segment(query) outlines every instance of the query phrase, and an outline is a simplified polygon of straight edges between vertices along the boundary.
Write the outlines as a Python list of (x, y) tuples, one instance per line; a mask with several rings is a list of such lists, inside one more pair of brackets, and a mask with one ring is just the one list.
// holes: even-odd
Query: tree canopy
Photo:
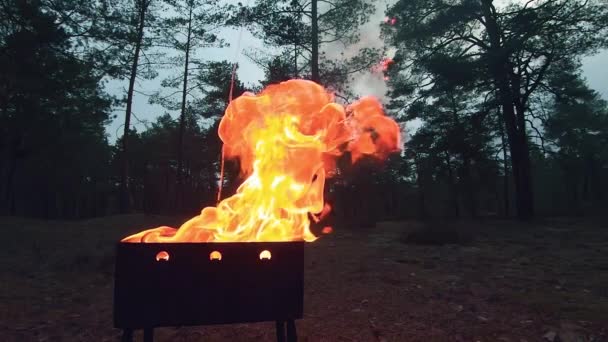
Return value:
[(471, 100), (500, 107), (499, 111), (506, 133), (515, 185), (517, 214), (524, 219), (534, 216), (534, 202), (530, 156), (530, 108), (532, 99), (547, 89), (548, 73), (566, 61), (575, 61), (606, 46), (608, 7), (603, 1), (552, 0), (516, 2), (500, 7), (491, 0), (462, 0), (458, 1), (402, 0), (389, 9), (389, 15), (399, 18), (400, 25), (386, 27), (385, 32), (389, 42), (399, 49), (396, 56), (391, 79), (394, 86), (390, 96), (394, 99), (392, 107), (400, 112), (409, 111), (409, 118), (417, 116), (417, 102), (429, 103), (433, 95), (428, 89), (462, 89), (470, 92)]
[[(296, 78), (312, 79), (334, 92), (339, 101), (349, 102), (353, 74), (380, 66), (386, 74), (386, 109), (406, 127), (418, 126), (404, 133), (405, 149), (382, 166), (367, 160), (352, 166), (347, 153), (339, 162), (335, 177), (327, 182), (326, 196), (345, 223), (364, 225), (383, 218), (504, 215), (529, 219), (537, 215), (596, 213), (606, 204), (608, 187), (608, 103), (589, 86), (581, 70), (582, 59), (608, 47), (608, 5), (603, 0), (543, 0), (521, 1), (463, 0), (398, 0), (387, 7), (385, 23), (379, 23), (387, 50), (396, 51), (393, 60), (381, 60), (379, 51), (363, 45), (361, 39), (373, 22), (379, 2), (358, 0), (251, 1), (245, 5), (204, 0), (20, 0), (0, 2), (0, 210), (2, 214), (71, 218), (137, 211), (172, 214), (194, 213), (216, 201), (222, 166), (222, 145), (217, 135), (218, 123), (230, 101), (248, 91), (256, 93), (268, 85)], [(257, 50), (236, 47), (262, 69), (264, 78), (252, 83), (243, 65), (218, 53), (246, 29), (263, 45)], [(238, 159), (225, 162), (222, 196), (235, 191), (240, 181)], [(138, 95), (159, 106), (144, 114), (150, 123), (136, 130), (131, 123)], [(105, 132), (112, 118), (120, 120), (123, 134)], [(114, 89), (115, 97), (105, 92), (109, 80), (124, 82), (124, 89)], [(144, 89), (143, 81), (152, 81), (153, 89)]]

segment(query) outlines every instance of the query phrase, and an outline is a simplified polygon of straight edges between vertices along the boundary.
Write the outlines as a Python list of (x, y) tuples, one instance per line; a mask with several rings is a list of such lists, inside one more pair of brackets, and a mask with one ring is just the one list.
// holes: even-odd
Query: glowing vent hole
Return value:
[(157, 253), (156, 258), (157, 261), (168, 261), (170, 257), (168, 252), (164, 251), (159, 251), (161, 252)]
[(209, 259), (213, 261), (214, 260), (218, 260), (218, 261), (222, 259), (222, 254), (218, 251), (212, 251), (210, 254)]
[(266, 250), (265, 250), (261, 252), (259, 256), (260, 260), (268, 259), (269, 260), (271, 259), (271, 255), (270, 251)]

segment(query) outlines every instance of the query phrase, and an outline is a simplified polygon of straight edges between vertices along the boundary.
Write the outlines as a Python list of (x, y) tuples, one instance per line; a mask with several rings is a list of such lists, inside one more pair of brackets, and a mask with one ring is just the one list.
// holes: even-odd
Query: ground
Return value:
[[(374, 228), (353, 230), (337, 227), (332, 234), (306, 246), (305, 293), (304, 318), (296, 322), (300, 341), (608, 341), (608, 225), (598, 220), (556, 219), (524, 224), (505, 221), (461, 222), (449, 228), (468, 235), (457, 244), (427, 245), (410, 243), (422, 224), (414, 221), (378, 223)], [(112, 327), (113, 262), (115, 242), (128, 234), (156, 225), (177, 224), (179, 219), (154, 216), (128, 215), (81, 221), (46, 221), (12, 218), (0, 218), (3, 246), (0, 262), (0, 341), (116, 341), (122, 332)], [(274, 323), (261, 323), (223, 326), (155, 329), (156, 341), (273, 341)]]

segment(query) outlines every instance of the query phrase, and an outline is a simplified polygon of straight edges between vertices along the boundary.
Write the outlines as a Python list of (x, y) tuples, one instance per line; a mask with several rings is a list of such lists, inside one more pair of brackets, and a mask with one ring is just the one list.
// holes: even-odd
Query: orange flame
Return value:
[(199, 215), (189, 220), (178, 229), (163, 227), (147, 230), (125, 238), (122, 242), (211, 242), (316, 240), (315, 236), (311, 233), (308, 213), (320, 213), (312, 217), (321, 219), (332, 207), (324, 204), (323, 191), (325, 179), (334, 175), (336, 158), (349, 151), (354, 162), (366, 155), (381, 159), (400, 149), (400, 131), (396, 122), (384, 115), (380, 102), (374, 97), (365, 97), (346, 107), (333, 102), (333, 95), (314, 82), (302, 80), (291, 80), (275, 85), (270, 85), (258, 95), (245, 94), (230, 103), (219, 125), (219, 136), (223, 142), (226, 157), (239, 158), (242, 171), (247, 176), (234, 195), (221, 201), (217, 207), (205, 207)]

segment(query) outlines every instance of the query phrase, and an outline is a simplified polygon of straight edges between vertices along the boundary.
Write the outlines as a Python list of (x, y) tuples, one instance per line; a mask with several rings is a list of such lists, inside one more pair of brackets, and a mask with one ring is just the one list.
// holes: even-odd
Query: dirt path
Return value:
[[(588, 222), (561, 220), (522, 226), (508, 222), (494, 221), (461, 225), (472, 232), (475, 240), (465, 245), (418, 245), (402, 243), (405, 235), (419, 227), (417, 222), (381, 223), (372, 229), (355, 231), (336, 229), (336, 233), (306, 246), (305, 317), (297, 322), (299, 338), (304, 341), (608, 341), (608, 225)], [(0, 228), (5, 246), (0, 261), (0, 341), (116, 341), (121, 332), (112, 328), (112, 279), (114, 243), (131, 232), (161, 224), (176, 224), (178, 219), (133, 215), (66, 223), (6, 218), (0, 219)], [(274, 323), (262, 323), (224, 326), (156, 329), (157, 341), (273, 341)]]

